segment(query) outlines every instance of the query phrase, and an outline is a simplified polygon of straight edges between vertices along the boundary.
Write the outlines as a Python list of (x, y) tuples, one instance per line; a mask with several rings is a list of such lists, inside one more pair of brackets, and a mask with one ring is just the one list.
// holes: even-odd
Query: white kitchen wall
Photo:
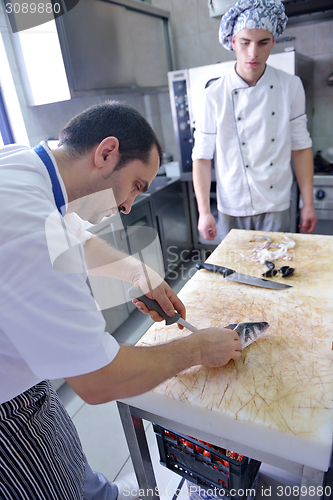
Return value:
[(210, 18), (208, 9), (207, 0), (152, 0), (152, 5), (167, 10), (171, 13), (171, 24), (175, 56), (176, 69), (180, 69), (216, 63), (235, 59), (234, 54), (222, 48), (218, 40), (218, 32), (220, 20), (216, 18)]
[[(117, 99), (125, 101), (132, 105), (146, 117), (155, 130), (166, 152), (170, 153), (177, 159), (176, 147), (173, 132), (168, 91), (148, 95), (136, 94), (123, 94), (74, 98), (69, 101), (34, 107), (27, 106), (14, 54), (10, 45), (10, 39), (2, 5), (0, 2), (0, 29), (5, 38), (4, 40), (13, 75), (30, 144), (34, 145), (43, 139), (57, 138), (59, 131), (72, 116), (93, 104), (109, 99)], [(224, 50), (218, 41), (219, 19), (209, 17), (207, 0), (151, 0), (152, 5), (170, 11), (176, 69), (181, 69), (235, 59), (234, 53)], [(333, 87), (327, 86), (326, 79), (333, 70), (333, 20), (325, 21), (287, 27), (285, 35), (297, 37), (293, 42), (277, 44), (274, 52), (283, 51), (286, 46), (294, 46), (299, 53), (312, 57), (315, 63), (313, 129), (313, 152), (333, 145)]]
[(327, 85), (328, 76), (333, 72), (333, 20), (328, 20), (315, 23), (291, 26), (287, 27), (284, 36), (295, 36), (296, 39), (287, 43), (276, 44), (274, 52), (284, 50), (285, 47), (292, 46), (300, 53), (312, 58), (314, 61), (314, 77), (313, 116), (312, 129), (313, 149), (314, 153), (327, 147), (333, 147), (333, 87)]

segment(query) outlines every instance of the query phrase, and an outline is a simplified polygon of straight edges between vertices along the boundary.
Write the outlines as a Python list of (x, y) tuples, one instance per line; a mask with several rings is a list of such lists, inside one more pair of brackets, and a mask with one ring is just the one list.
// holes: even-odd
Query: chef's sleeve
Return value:
[(71, 229), (74, 233), (78, 240), (79, 241), (84, 245), (88, 240), (92, 238), (93, 234), (85, 229), (84, 221), (75, 213), (74, 212), (65, 215), (65, 219), (66, 223)]
[(194, 146), (192, 152), (192, 160), (201, 159), (206, 159), (211, 160), (213, 157), (215, 152), (217, 131), (216, 122), (216, 106), (211, 98), (210, 100), (207, 94), (208, 88), (205, 92), (202, 106), (198, 112), (195, 123), (194, 142)]
[(299, 77), (295, 77), (297, 78), (293, 96), (290, 119), (291, 139), (291, 150), (300, 150), (310, 148), (312, 145), (312, 141), (309, 133), (307, 127), (306, 102), (304, 89), (301, 81)]

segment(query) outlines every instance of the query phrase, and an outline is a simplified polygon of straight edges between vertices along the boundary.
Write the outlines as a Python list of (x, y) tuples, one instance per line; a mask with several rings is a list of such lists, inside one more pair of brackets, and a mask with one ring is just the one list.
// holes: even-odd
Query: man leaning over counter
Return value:
[[(125, 256), (85, 230), (81, 219), (95, 223), (117, 211), (128, 213), (136, 196), (147, 189), (157, 173), (162, 157), (161, 147), (151, 127), (139, 113), (129, 106), (114, 101), (92, 107), (73, 118), (60, 133), (59, 149), (51, 151), (44, 142), (33, 148), (13, 144), (0, 149), (0, 187), (2, 234), (0, 246), (1, 285), (0, 304), (1, 313), (0, 334), (0, 497), (4, 500), (16, 500), (20, 498), (44, 500), (122, 499), (122, 488), (91, 470), (86, 460), (74, 425), (48, 379), (64, 378), (73, 390), (87, 403), (98, 404), (143, 393), (188, 367), (196, 365), (219, 366), (240, 358), (242, 346), (236, 332), (210, 327), (157, 347), (119, 346), (115, 339), (105, 331), (105, 322), (86, 284), (87, 274), (110, 276), (131, 282), (157, 301), (169, 316), (176, 310), (185, 318), (185, 307), (170, 287), (151, 268), (144, 272), (141, 263), (133, 257)], [(148, 311), (143, 303), (136, 300), (136, 305), (156, 321), (163, 320), (156, 311)], [(83, 254), (85, 263), (80, 273), (75, 267)], [(64, 235), (69, 253), (59, 251)]]

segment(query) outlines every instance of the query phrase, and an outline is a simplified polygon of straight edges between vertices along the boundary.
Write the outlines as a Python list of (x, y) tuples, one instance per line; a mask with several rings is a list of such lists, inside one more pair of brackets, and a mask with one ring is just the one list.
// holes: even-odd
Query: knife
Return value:
[(258, 277), (255, 277), (236, 272), (235, 270), (231, 269), (221, 266), (199, 262), (195, 265), (197, 269), (205, 269), (205, 270), (217, 273), (222, 274), (224, 278), (233, 281), (265, 288), (276, 289), (282, 289), (291, 288), (291, 285), (284, 284), (279, 282), (273, 281)]
[(176, 312), (172, 317), (167, 315), (163, 310), (157, 301), (149, 298), (145, 295), (140, 288), (136, 287), (131, 287), (127, 292), (128, 298), (132, 301), (135, 297), (141, 302), (143, 302), (149, 310), (153, 310), (158, 312), (165, 320), (165, 325), (170, 325), (176, 323), (178, 323), (186, 328), (190, 331), (193, 332), (197, 330), (196, 328), (182, 318), (180, 314)]

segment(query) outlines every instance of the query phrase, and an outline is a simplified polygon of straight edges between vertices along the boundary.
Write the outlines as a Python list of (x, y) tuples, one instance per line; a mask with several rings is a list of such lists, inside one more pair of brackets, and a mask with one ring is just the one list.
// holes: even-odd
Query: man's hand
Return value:
[(299, 224), (299, 228), (301, 233), (310, 233), (315, 229), (317, 222), (317, 216), (314, 208), (312, 204), (311, 206), (305, 206), (302, 208), (301, 215), (302, 222)]
[(236, 361), (240, 359), (242, 347), (241, 343), (236, 332), (228, 329), (212, 328), (207, 328), (182, 337), (171, 342), (154, 346), (121, 346), (117, 355), (111, 363), (96, 371), (66, 379), (71, 388), (85, 401), (91, 404), (99, 404), (114, 400), (135, 396), (151, 390), (165, 380), (188, 368), (202, 364), (209, 367), (217, 367), (225, 365), (232, 359)]
[[(181, 316), (184, 320), (186, 317), (186, 312), (184, 304), (179, 299), (176, 294), (166, 282), (162, 280), (162, 283), (149, 292), (145, 293), (149, 298), (156, 300), (167, 315), (172, 317), (176, 311), (181, 314)], [(159, 315), (157, 311), (153, 311), (148, 309), (142, 301), (141, 303), (138, 299), (134, 299), (133, 302), (140, 311), (146, 314), (150, 314), (150, 315), (154, 322), (164, 321), (164, 319)], [(136, 286), (139, 286), (143, 291), (147, 285), (145, 276), (141, 276)], [(178, 324), (179, 329), (183, 329), (183, 326)]]
[(294, 172), (298, 183), (303, 203), (303, 208), (301, 212), (301, 217), (302, 221), (299, 225), (300, 232), (305, 233), (310, 233), (315, 229), (317, 222), (317, 218), (313, 203), (313, 184), (314, 166), (312, 148), (308, 148), (306, 149), (292, 151), (292, 159)]
[(234, 331), (229, 329), (213, 328), (209, 328), (200, 330), (191, 335), (196, 335), (200, 336), (200, 341), (202, 357), (202, 364), (209, 367), (216, 367), (225, 365), (232, 359), (236, 361), (240, 359), (241, 355), (242, 347), (238, 334)]
[(215, 219), (211, 213), (210, 208), (211, 171), (211, 160), (203, 159), (193, 160), (193, 185), (197, 202), (199, 215), (198, 225), (198, 229), (204, 238), (213, 241), (217, 234)]
[(217, 234), (216, 222), (214, 216), (210, 213), (202, 215), (199, 215), (198, 225), (198, 229), (204, 238), (208, 240), (214, 240)]

